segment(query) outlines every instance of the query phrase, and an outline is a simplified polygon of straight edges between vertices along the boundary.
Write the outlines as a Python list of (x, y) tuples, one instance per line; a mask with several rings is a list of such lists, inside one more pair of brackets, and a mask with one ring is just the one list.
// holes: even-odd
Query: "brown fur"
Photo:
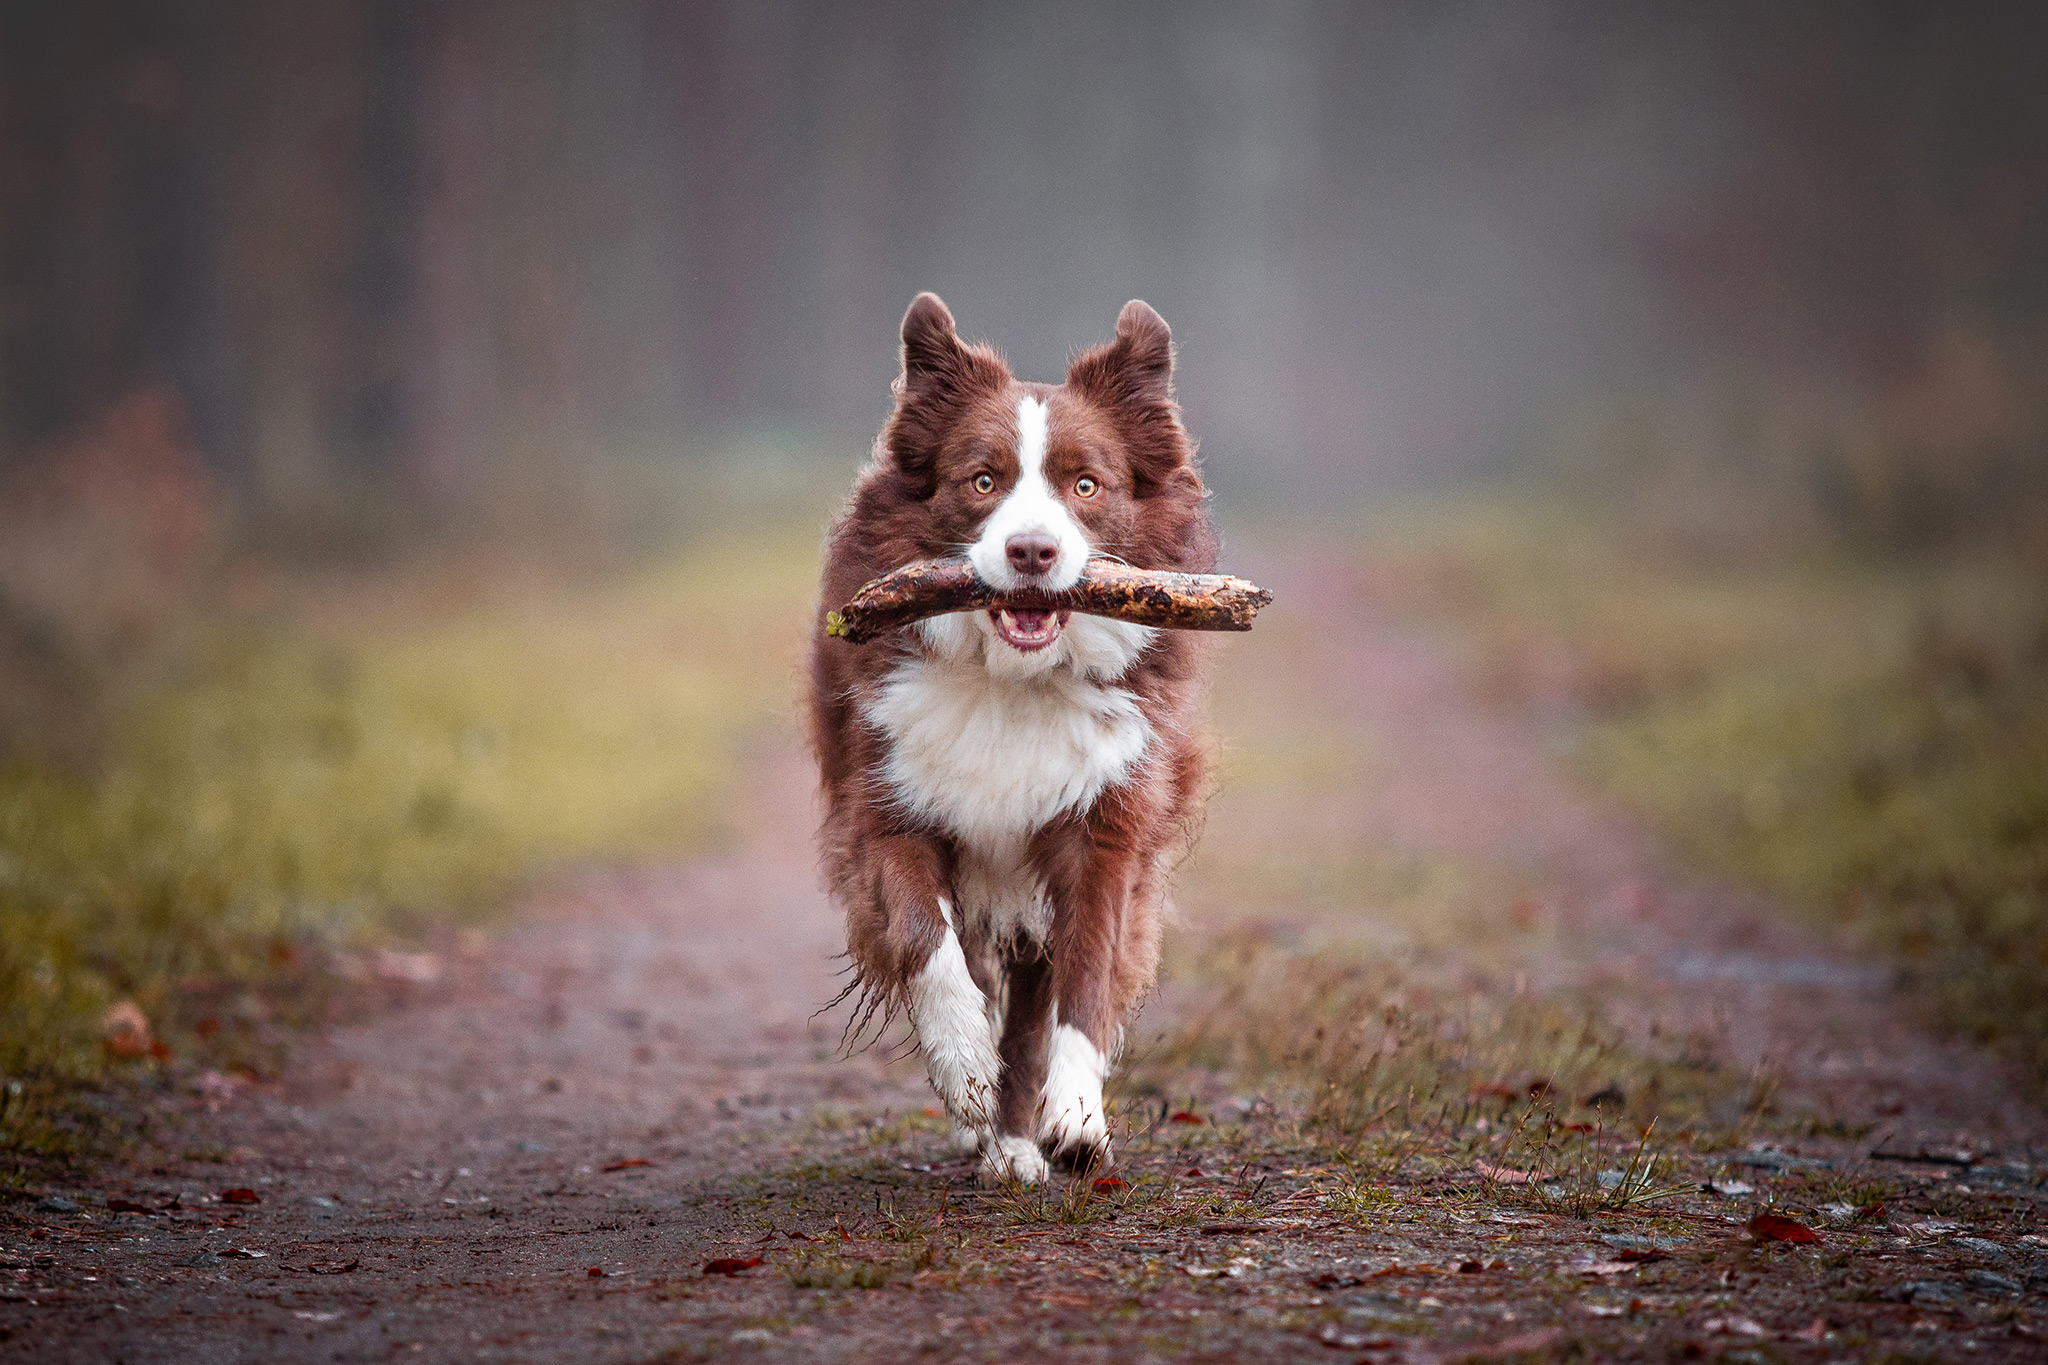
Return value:
[[(1039, 397), (1049, 410), (1045, 473), (1095, 548), (1144, 568), (1213, 572), (1218, 548), (1193, 450), (1171, 390), (1171, 335), (1152, 309), (1134, 301), (1119, 315), (1116, 339), (1077, 358), (1060, 387), (1019, 382), (992, 349), (960, 343), (944, 304), (928, 293), (914, 301), (902, 322), (903, 366), (893, 411), (831, 532), (811, 664), (811, 733), (826, 801), (821, 854), (827, 885), (845, 913), (857, 983), (893, 1010), (945, 932), (936, 901), (948, 892), (958, 852), (951, 838), (893, 806), (881, 773), (888, 737), (862, 720), (861, 705), (905, 657), (925, 648), (916, 630), (900, 630), (858, 646), (825, 637), (821, 613), (848, 600), (864, 582), (911, 561), (942, 556), (970, 541), (1018, 476), (1014, 417), (1021, 396)], [(1155, 979), (1169, 870), (1192, 838), (1205, 792), (1208, 754), (1195, 725), (1208, 641), (1186, 633), (1161, 632), (1117, 683), (1137, 697), (1155, 735), (1144, 761), (1085, 810), (1062, 817), (1031, 838), (1028, 855), (1053, 908), (1048, 942), (962, 945), (978, 979), (999, 965), (1007, 1008), (999, 1045), (1004, 1071), (997, 1107), (1001, 1132), (1026, 1133), (1045, 1068), (1050, 1006), (1112, 1056), (1127, 1016)], [(1084, 471), (1100, 481), (1101, 492), (1085, 501), (1071, 491)], [(992, 494), (975, 493), (972, 479), (983, 469), (998, 477)]]

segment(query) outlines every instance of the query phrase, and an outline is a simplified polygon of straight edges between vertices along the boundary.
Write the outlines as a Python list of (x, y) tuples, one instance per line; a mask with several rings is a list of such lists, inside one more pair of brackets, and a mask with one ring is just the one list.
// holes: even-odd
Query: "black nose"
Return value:
[(1048, 533), (1041, 530), (1012, 535), (1006, 542), (1006, 554), (1009, 565), (1017, 573), (1028, 576), (1042, 575), (1050, 572), (1059, 552), (1058, 542)]

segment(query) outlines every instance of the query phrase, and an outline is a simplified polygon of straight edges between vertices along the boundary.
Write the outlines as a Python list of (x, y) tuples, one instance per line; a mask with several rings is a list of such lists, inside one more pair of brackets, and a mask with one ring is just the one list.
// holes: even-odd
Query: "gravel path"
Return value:
[[(809, 772), (786, 741), (757, 754), (740, 823), (756, 832), (749, 848), (682, 867), (588, 874), (545, 894), (474, 952), (421, 966), (404, 1006), (306, 1040), (280, 1083), (189, 1096), (138, 1162), (67, 1193), (80, 1210), (39, 1209), (7, 1224), (0, 1254), (0, 1360), (238, 1361), (722, 1359), (743, 1350), (772, 1358), (1332, 1358), (1332, 1344), (1382, 1360), (1557, 1339), (1551, 1290), (1495, 1288), (1487, 1300), (1412, 1299), (1437, 1329), (1355, 1329), (1357, 1304), (1333, 1328), (1312, 1257), (1429, 1256), (1423, 1233), (1319, 1233), (1313, 1250), (1246, 1250), (1191, 1223), (1113, 1246), (1082, 1227), (1017, 1222), (949, 1156), (917, 1063), (878, 1049), (836, 1059), (842, 1015), (813, 1017), (836, 990), (837, 925), (811, 876)], [(1670, 875), (1631, 824), (1565, 785), (1534, 729), (1476, 704), (1441, 650), (1358, 608), (1344, 567), (1300, 560), (1245, 565), (1279, 593), (1269, 638), (1234, 643), (1218, 707), (1270, 702), (1356, 761), (1311, 780), (1247, 780), (1220, 801), (1210, 828), (1270, 833), (1273, 848), (1306, 861), (1366, 846), (1461, 861), (1527, 880), (1533, 898), (1505, 921), (1464, 928), (1472, 952), (1534, 984), (1603, 982), (1622, 1013), (1712, 1021), (1739, 1058), (1772, 1058), (1802, 1101), (1850, 1118), (1880, 1115), (1903, 1142), (1970, 1143), (2040, 1165), (2047, 1129), (1991, 1061), (1910, 1028), (1879, 974), (1783, 926), (1752, 896)], [(1292, 905), (1245, 906), (1226, 861), (1206, 854), (1191, 872), (1186, 936), (1253, 911), (1286, 918)], [(2024, 1313), (2013, 1336), (1987, 1332), (1972, 1359), (2029, 1358)], [(707, 1261), (765, 1259), (731, 1277), (703, 1273)], [(1412, 925), (1360, 923), (1360, 933), (1412, 938)], [(108, 1210), (110, 1197), (156, 1207), (150, 1214)], [(1147, 1021), (1171, 1015), (1170, 990)]]

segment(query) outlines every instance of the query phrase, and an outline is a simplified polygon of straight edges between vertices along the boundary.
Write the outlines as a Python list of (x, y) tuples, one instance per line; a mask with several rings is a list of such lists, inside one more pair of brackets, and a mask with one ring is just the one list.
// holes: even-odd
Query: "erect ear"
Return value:
[(1067, 382), (1109, 402), (1136, 404), (1171, 404), (1173, 349), (1170, 329), (1160, 315), (1143, 301), (1133, 299), (1122, 308), (1117, 321), (1115, 342), (1086, 351), (1070, 368)]
[(921, 292), (912, 301), (901, 323), (903, 383), (907, 392), (920, 393), (952, 385), (959, 379), (962, 367), (962, 346), (958, 338), (953, 317), (944, 302), (933, 292)]

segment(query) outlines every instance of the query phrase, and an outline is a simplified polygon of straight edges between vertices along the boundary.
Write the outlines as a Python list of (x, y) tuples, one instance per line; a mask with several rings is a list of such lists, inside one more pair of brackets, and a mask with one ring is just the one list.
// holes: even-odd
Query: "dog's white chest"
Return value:
[(889, 677), (867, 707), (867, 715), (891, 740), (884, 776), (899, 803), (968, 842), (992, 849), (1028, 835), (1065, 813), (1086, 810), (1106, 787), (1125, 777), (1142, 758), (1153, 733), (1131, 692), (1084, 680), (1067, 669), (1023, 679), (997, 678), (979, 663), (927, 659), (908, 660)]

